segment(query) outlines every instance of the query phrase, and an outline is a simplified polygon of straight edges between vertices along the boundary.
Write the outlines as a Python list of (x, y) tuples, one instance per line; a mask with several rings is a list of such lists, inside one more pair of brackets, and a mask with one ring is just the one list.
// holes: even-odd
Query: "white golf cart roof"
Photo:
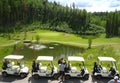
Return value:
[(14, 59), (19, 60), (24, 58), (24, 56), (22, 55), (9, 55), (3, 58), (6, 59)]
[(38, 55), (37, 60), (42, 61), (53, 61), (53, 56), (39, 56)]
[(98, 57), (99, 61), (111, 61), (115, 62), (116, 60), (114, 58), (110, 57)]
[(68, 56), (68, 61), (85, 61), (83, 57), (73, 56)]

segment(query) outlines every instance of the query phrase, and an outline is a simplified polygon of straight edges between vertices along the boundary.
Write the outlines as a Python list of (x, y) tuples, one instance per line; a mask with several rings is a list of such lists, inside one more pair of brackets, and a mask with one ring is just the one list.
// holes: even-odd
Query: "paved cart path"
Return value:
[[(41, 78), (36, 80), (32, 78), (30, 74), (28, 75), (29, 76), (23, 79), (19, 78), (21, 77), (15, 76), (10, 76), (5, 78), (1, 76), (1, 73), (0, 75), (0, 83), (59, 83), (59, 81), (58, 80), (54, 80), (51, 78)], [(63, 83), (106, 83), (111, 79), (103, 78), (100, 80), (98, 80), (94, 79), (90, 76), (89, 80), (82, 80), (78, 78), (72, 78), (69, 80), (64, 81), (66, 82), (60, 82)]]

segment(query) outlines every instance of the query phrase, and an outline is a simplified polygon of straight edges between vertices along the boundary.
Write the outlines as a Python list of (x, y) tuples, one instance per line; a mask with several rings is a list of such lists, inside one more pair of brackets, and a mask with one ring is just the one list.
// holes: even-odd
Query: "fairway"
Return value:
[(63, 33), (53, 32), (49, 32), (45, 31), (43, 32), (38, 32), (38, 36), (39, 35), (42, 37), (58, 37)]

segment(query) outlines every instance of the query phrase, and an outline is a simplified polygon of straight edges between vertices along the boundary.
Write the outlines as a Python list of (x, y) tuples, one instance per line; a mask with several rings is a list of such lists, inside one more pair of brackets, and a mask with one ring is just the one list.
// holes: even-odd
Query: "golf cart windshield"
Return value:
[[(117, 67), (115, 63), (116, 61), (114, 58), (110, 57), (98, 57), (98, 59), (101, 63), (101, 65), (105, 66), (103, 65), (107, 65), (107, 67), (111, 68), (112, 67), (116, 69), (117, 69)], [(104, 62), (104, 63), (103, 64), (103, 62)]]
[(4, 69), (11, 67), (15, 66), (14, 67), (16, 66), (17, 68), (18, 66), (23, 67), (24, 65), (23, 66), (24, 62), (22, 61), (24, 57), (23, 55), (9, 55), (5, 57), (4, 58), (3, 65)]
[(52, 70), (53, 66), (54, 68), (53, 60), (53, 56), (38, 56), (36, 60), (37, 60), (38, 68), (41, 72), (45, 71), (44, 72), (46, 71), (47, 73), (48, 70)]
[[(83, 57), (73, 56), (68, 56), (68, 64), (72, 67), (70, 68), (75, 68), (76, 65), (76, 69), (80, 69), (79, 68), (81, 69), (86, 67), (85, 66), (84, 61), (85, 61)], [(82, 61), (82, 65), (81, 63)]]

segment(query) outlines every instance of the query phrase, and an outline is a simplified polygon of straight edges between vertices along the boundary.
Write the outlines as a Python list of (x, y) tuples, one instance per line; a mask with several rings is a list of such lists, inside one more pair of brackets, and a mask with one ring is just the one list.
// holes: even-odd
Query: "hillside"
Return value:
[(12, 33), (16, 31), (20, 31), (22, 29), (26, 30), (27, 28), (23, 28), (23, 26), (28, 26), (26, 25), (34, 24), (34, 26), (28, 28), (29, 29), (46, 29), (63, 32), (72, 33), (82, 35), (95, 35), (103, 33), (107, 34), (106, 35), (106, 37), (110, 37), (119, 36), (120, 34), (120, 13), (119, 11), (111, 12), (97, 12), (91, 13), (86, 11), (85, 9), (81, 10), (75, 7), (74, 5), (70, 7), (66, 6), (65, 7), (60, 5), (60, 4), (56, 2), (52, 3), (47, 1), (49, 0), (0, 0), (0, 22), (0, 32), (4, 33)]

